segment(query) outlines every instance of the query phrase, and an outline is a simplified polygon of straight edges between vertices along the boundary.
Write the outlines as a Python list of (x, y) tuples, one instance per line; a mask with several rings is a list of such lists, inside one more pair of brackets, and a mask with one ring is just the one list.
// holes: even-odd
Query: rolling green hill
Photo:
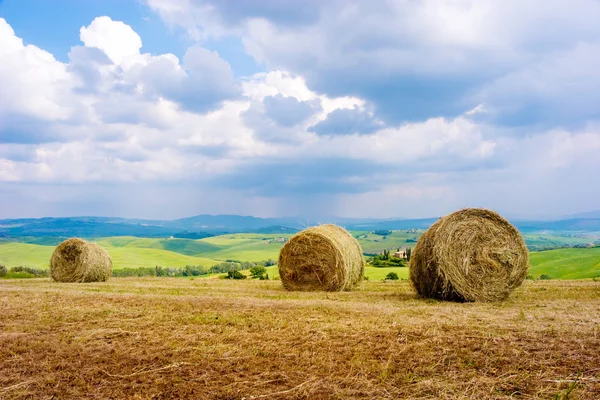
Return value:
[(234, 234), (212, 237), (200, 240), (200, 242), (214, 246), (219, 249), (205, 254), (205, 255), (215, 259), (222, 260), (232, 259), (244, 261), (261, 261), (271, 259), (276, 259), (283, 244), (283, 242), (274, 241), (278, 238), (289, 238), (289, 234), (274, 235), (256, 234)]
[(597, 236), (592, 234), (580, 234), (568, 233), (558, 234), (560, 233), (548, 234), (530, 233), (528, 234), (523, 234), (524, 239), (530, 251), (535, 251), (554, 248), (567, 247), (578, 245), (588, 245), (598, 239)]
[(569, 248), (530, 253), (530, 274), (536, 277), (545, 274), (556, 279), (576, 279), (600, 277), (600, 247), (592, 248)]
[(289, 235), (242, 234), (231, 234), (207, 238), (199, 240), (142, 238), (130, 237), (111, 237), (98, 240), (98, 244), (106, 248), (141, 248), (166, 250), (194, 257), (202, 257), (220, 261), (231, 259), (243, 261), (260, 261), (277, 258), (283, 243), (274, 240), (283, 237), (287, 238)]
[(0, 243), (0, 264), (4, 265), (8, 267), (23, 266), (45, 269), (48, 268), (51, 255), (54, 250), (54, 246), (47, 246), (24, 243), (16, 243), (11, 242), (7, 243)]
[(219, 262), (209, 258), (188, 256), (183, 254), (159, 249), (136, 248), (124, 247), (106, 247), (113, 260), (113, 267), (116, 269), (126, 268), (153, 267), (156, 265), (167, 267), (176, 267), (180, 268), (189, 265), (201, 265), (207, 267), (215, 265)]
[[(413, 230), (412, 232), (408, 231), (393, 231), (390, 235), (384, 236), (368, 232), (353, 231), (352, 233), (359, 241), (365, 253), (379, 252), (385, 249), (391, 250), (396, 248), (413, 247), (417, 244), (415, 243), (425, 230)], [(585, 234), (577, 233), (531, 233), (523, 234), (523, 237), (530, 251), (534, 251), (553, 248), (568, 247), (578, 245), (588, 245), (598, 239), (597, 235), (589, 233)]]
[[(150, 267), (157, 265), (167, 267), (183, 267), (187, 265), (200, 265), (209, 267), (225, 260), (260, 261), (277, 258), (283, 243), (275, 239), (290, 236), (282, 234), (233, 234), (207, 238), (199, 240), (125, 237), (111, 237), (99, 239), (98, 243), (106, 249), (112, 257), (115, 269), (127, 268)], [(594, 248), (568, 248), (530, 253), (530, 274), (536, 277), (544, 274), (556, 279), (574, 279), (600, 277), (600, 247)], [(0, 241), (0, 263), (9, 267), (24, 266), (39, 268), (47, 268), (54, 246), (41, 244)], [(414, 246), (414, 241), (421, 232), (394, 232), (386, 237), (354, 230), (353, 235), (358, 238), (366, 253), (380, 251), (381, 249)], [(550, 242), (558, 244), (567, 241), (571, 243), (585, 243), (589, 238), (567, 237), (547, 235), (537, 237), (527, 237), (528, 242), (539, 244)], [(372, 279), (382, 279), (388, 273), (387, 268), (369, 268), (367, 275)], [(393, 268), (402, 279), (407, 277), (407, 268)], [(39, 239), (38, 243), (52, 243)]]
[(423, 232), (423, 230), (413, 231), (415, 232), (399, 231), (395, 231), (388, 235), (384, 236), (368, 232), (352, 231), (353, 236), (357, 238), (363, 249), (363, 253), (374, 253), (382, 251), (385, 249), (391, 249), (413, 247), (416, 245), (416, 241)]
[[(208, 267), (229, 259), (245, 261), (260, 261), (277, 258), (283, 243), (272, 241), (279, 237), (286, 237), (290, 235), (258, 235), (239, 234), (235, 235), (227, 235), (201, 240), (144, 238), (128, 237), (112, 237), (99, 239), (97, 243), (108, 251), (113, 260), (113, 265), (115, 269), (127, 268), (150, 267), (157, 265), (171, 267), (184, 267), (188, 265), (200, 265)], [(27, 266), (37, 268), (47, 268), (50, 257), (55, 247), (28, 243), (8, 242), (0, 242), (0, 263), (9, 267), (20, 266)]]
[[(194, 257), (166, 250), (151, 248), (131, 247), (121, 246), (123, 247), (104, 246), (111, 256), (114, 269), (128, 268), (151, 267), (158, 265), (168, 267), (184, 267), (187, 265), (200, 265), (208, 267), (212, 266), (220, 262), (211, 258), (201, 257)], [(24, 266), (44, 269), (48, 268), (50, 258), (54, 250), (54, 246), (46, 246), (22, 243), (0, 243), (0, 264), (6, 265), (7, 267)]]
[(196, 256), (205, 255), (219, 251), (220, 247), (199, 240), (179, 239), (162, 239), (148, 238), (126, 237), (112, 237), (108, 238), (99, 239), (97, 243), (104, 247), (112, 247), (143, 248), (160, 249), (178, 253), (190, 256)]

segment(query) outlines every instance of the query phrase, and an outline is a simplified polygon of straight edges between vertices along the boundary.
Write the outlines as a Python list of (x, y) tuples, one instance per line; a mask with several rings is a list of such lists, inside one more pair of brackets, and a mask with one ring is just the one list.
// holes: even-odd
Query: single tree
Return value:
[(391, 272), (387, 274), (385, 279), (388, 280), (399, 280), (399, 279), (398, 275), (394, 272)]
[(232, 270), (228, 271), (227, 278), (225, 279), (246, 279), (247, 277), (239, 271), (235, 270)]
[(253, 279), (259, 278), (265, 274), (266, 272), (266, 268), (262, 266), (253, 266), (249, 271)]

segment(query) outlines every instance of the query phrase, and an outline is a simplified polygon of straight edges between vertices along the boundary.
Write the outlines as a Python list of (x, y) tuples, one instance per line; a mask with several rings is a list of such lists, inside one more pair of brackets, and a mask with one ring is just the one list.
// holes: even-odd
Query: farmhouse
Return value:
[(393, 252), (393, 257), (399, 258), (406, 259), (408, 258), (407, 251), (407, 249), (401, 249), (403, 250), (399, 250), (394, 253)]

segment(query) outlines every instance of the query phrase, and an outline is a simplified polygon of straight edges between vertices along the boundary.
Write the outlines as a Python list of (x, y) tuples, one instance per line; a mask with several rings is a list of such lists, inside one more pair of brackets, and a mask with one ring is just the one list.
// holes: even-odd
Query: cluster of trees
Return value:
[(265, 280), (269, 280), (269, 276), (264, 266), (256, 266), (250, 269), (250, 273), (253, 279)]
[(239, 270), (243, 269), (242, 264), (233, 262), (223, 262), (208, 268), (200, 265), (188, 265), (183, 268), (163, 267), (161, 266), (119, 269), (117, 270), (113, 269), (112, 276), (119, 277), (127, 277), (136, 276), (140, 277), (145, 276), (174, 277), (190, 277), (227, 272), (231, 270)]
[(230, 270), (226, 275), (221, 278), (226, 279), (245, 279), (248, 277), (240, 272), (241, 271), (235, 270)]
[(0, 265), (0, 277), (6, 277), (9, 273), (14, 274), (19, 274), (24, 275), (20, 277), (49, 277), (49, 270), (44, 270), (21, 266), (13, 267), (9, 269), (5, 265)]
[(390, 230), (377, 230), (373, 232), (373, 233), (380, 236), (387, 236), (392, 234), (392, 231)]
[(386, 275), (385, 280), (399, 280), (397, 273), (393, 272), (391, 272)]
[[(549, 275), (545, 274), (541, 274), (537, 279), (538, 280), (549, 280), (554, 279)], [(533, 275), (529, 274), (526, 278), (528, 280), (536, 280), (536, 279)]]
[(214, 236), (214, 234), (203, 232), (195, 232), (183, 231), (185, 232), (176, 233), (172, 236), (175, 238), (192, 239), (196, 240), (197, 239), (201, 239)]
[[(268, 280), (269, 276), (266, 270), (265, 266), (260, 265), (256, 265), (249, 269), (251, 279)], [(227, 279), (247, 279), (247, 276), (243, 274), (238, 270), (230, 270), (227, 274), (220, 278)]]
[(237, 263), (241, 265), (243, 270), (248, 269), (250, 269), (255, 266), (263, 266), (267, 267), (275, 265), (277, 265), (277, 261), (272, 259), (256, 262), (255, 262), (242, 261), (238, 260), (229, 259), (225, 261), (228, 263)]
[[(551, 242), (547, 244), (527, 244), (528, 250), (532, 252), (545, 251), (560, 249), (567, 248), (588, 248), (593, 247), (600, 246), (600, 239), (590, 243), (568, 244), (570, 243), (559, 243)], [(525, 242), (527, 243), (528, 238)]]
[(157, 267), (144, 267), (120, 269), (113, 269), (112, 274), (113, 277), (133, 277), (156, 276), (176, 277), (197, 276), (205, 274), (202, 266), (187, 266), (184, 268), (176, 268), (156, 266)]
[(388, 250), (384, 250), (382, 254), (375, 255), (368, 261), (371, 266), (376, 267), (406, 267), (408, 261), (410, 261), (412, 251), (409, 247), (406, 252), (407, 259), (396, 257)]
[[(142, 277), (147, 276), (170, 277), (192, 277), (205, 275), (226, 273), (226, 279), (245, 279), (246, 275), (238, 272), (242, 270), (249, 270), (252, 279), (268, 280), (269, 276), (266, 271), (266, 267), (276, 265), (278, 262), (272, 259), (256, 262), (230, 260), (208, 267), (197, 265), (188, 265), (183, 268), (163, 267), (161, 266), (119, 269), (113, 269), (112, 274), (113, 277)], [(4, 277), (11, 273), (18, 273), (26, 277), (49, 277), (49, 270), (44, 270), (21, 266), (13, 267), (9, 269), (5, 265), (0, 265), (0, 277)]]
[[(133, 268), (119, 269), (113, 269), (112, 276), (117, 277), (139, 277), (148, 276), (171, 277), (192, 277), (213, 274), (227, 273), (228, 275), (238, 271), (237, 278), (232, 277), (228, 279), (245, 279), (238, 276), (246, 276), (238, 272), (242, 270), (250, 270), (252, 276), (261, 279), (268, 279), (266, 272), (265, 266), (276, 265), (276, 261), (270, 259), (259, 262), (254, 262), (230, 260), (209, 267), (205, 267), (200, 265), (189, 265), (183, 268), (161, 267), (163, 266)], [(251, 271), (255, 268), (262, 268), (261, 272), (258, 276), (254, 276)]]

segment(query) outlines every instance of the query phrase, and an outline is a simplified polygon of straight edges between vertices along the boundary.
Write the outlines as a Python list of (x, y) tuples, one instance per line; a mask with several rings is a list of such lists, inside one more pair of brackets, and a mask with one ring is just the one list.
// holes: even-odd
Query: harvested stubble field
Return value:
[(489, 304), (460, 304), (418, 299), (407, 282), (387, 283), (363, 282), (356, 291), (336, 293), (285, 292), (278, 281), (189, 280), (168, 278), (120, 278), (105, 283), (61, 284), (44, 279), (0, 281), (0, 398), (5, 399), (152, 399), (190, 398), (201, 399), (291, 399), (412, 398), (435, 399), (532, 398), (600, 399), (600, 281), (527, 281), (506, 302)]

